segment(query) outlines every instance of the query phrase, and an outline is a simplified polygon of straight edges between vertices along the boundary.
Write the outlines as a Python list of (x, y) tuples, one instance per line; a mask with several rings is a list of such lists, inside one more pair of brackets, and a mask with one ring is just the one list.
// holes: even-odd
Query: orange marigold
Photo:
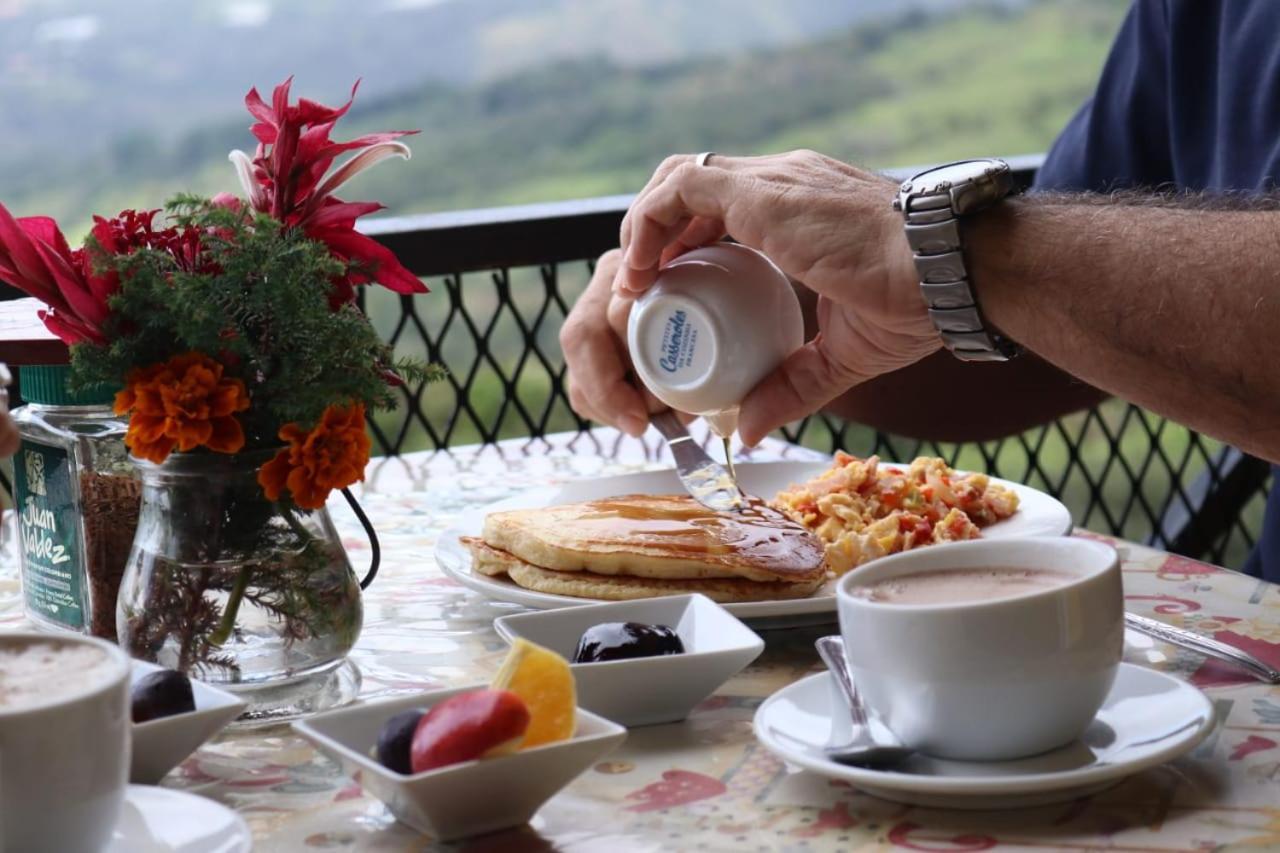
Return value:
[(361, 402), (348, 407), (332, 405), (326, 408), (319, 422), (311, 431), (303, 430), (298, 423), (288, 423), (277, 434), (290, 444), (259, 470), (258, 481), (269, 500), (278, 501), (287, 487), (295, 503), (301, 508), (316, 509), (323, 506), (331, 490), (343, 488), (364, 478), (364, 471), (369, 459), (371, 444), (365, 429), (365, 408)]
[(173, 450), (188, 451), (202, 446), (221, 453), (237, 453), (245, 444), (244, 432), (234, 414), (249, 409), (250, 402), (242, 380), (223, 377), (223, 365), (199, 352), (189, 352), (172, 358), (165, 362), (132, 371), (127, 378), (126, 387), (115, 395), (114, 410), (117, 414), (131, 413), (124, 443), (135, 456), (161, 464)]

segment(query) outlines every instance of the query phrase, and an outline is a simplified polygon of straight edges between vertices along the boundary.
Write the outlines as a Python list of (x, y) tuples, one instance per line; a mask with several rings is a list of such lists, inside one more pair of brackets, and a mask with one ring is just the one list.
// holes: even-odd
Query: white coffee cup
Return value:
[[(839, 620), (851, 674), (868, 707), (904, 744), (938, 757), (968, 760), (1005, 760), (1037, 754), (1068, 744), (1084, 732), (1112, 686), (1123, 650), (1124, 617), (1120, 567), (1116, 550), (1102, 543), (1067, 537), (974, 540), (915, 550), (879, 559), (843, 577), (837, 589)], [(896, 577), (943, 570), (989, 568), (1042, 569), (1071, 576), (1063, 583), (1013, 597), (939, 604), (914, 604), (872, 600), (851, 590)]]
[(95, 671), (82, 688), (33, 702), (9, 706), (0, 702), (0, 850), (28, 853), (76, 853), (102, 850), (109, 842), (120, 815), (128, 782), (130, 761), (129, 658), (118, 646), (90, 637), (34, 633), (0, 632), (0, 650), (20, 644), (89, 645), (106, 653), (102, 666), (110, 671)]
[(803, 343), (804, 327), (800, 304), (787, 276), (762, 253), (738, 244), (718, 243), (685, 253), (663, 267), (655, 284), (633, 305), (628, 322), (628, 345), (637, 374), (648, 389), (668, 406), (683, 412), (705, 416), (736, 408), (749, 391)]

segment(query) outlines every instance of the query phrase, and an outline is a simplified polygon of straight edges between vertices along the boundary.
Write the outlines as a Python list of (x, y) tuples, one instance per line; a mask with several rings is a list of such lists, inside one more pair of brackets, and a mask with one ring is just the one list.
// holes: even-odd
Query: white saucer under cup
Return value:
[(120, 819), (114, 830), (111, 842), (103, 853), (249, 853), (253, 846), (252, 834), (244, 820), (236, 813), (214, 800), (174, 789), (139, 785), (129, 785)]
[(758, 709), (754, 722), (756, 736), (765, 748), (789, 765), (848, 783), (861, 791), (883, 799), (920, 806), (980, 810), (1021, 808), (1069, 801), (1101, 791), (1141, 771), (1169, 762), (1195, 749), (1216, 726), (1213, 705), (1200, 690), (1172, 676), (1132, 664), (1121, 664), (1114, 685), (1082, 738), (1049, 753), (1010, 761), (976, 762), (953, 761), (917, 755), (890, 769), (876, 769), (841, 765), (826, 759), (824, 752), (833, 725), (847, 718), (847, 710), (831, 690), (831, 678), (826, 672), (807, 677), (773, 694)]

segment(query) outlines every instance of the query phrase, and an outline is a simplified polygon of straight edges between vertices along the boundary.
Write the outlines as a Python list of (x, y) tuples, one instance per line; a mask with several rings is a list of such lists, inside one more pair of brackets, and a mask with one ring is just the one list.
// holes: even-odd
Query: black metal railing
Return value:
[[(447, 381), (427, 388), (403, 387), (404, 405), (370, 419), (378, 452), (389, 454), (588, 428), (569, 408), (557, 332), (589, 278), (594, 258), (614, 245), (629, 196), (580, 201), (383, 219), (369, 223), (366, 231), (392, 249), (434, 292), (416, 297), (400, 296), (379, 288), (361, 288), (360, 300), (378, 331), (402, 353), (422, 356), (449, 367)], [(1027, 483), (1062, 498), (1079, 525), (1227, 565), (1239, 567), (1259, 533), (1269, 469), (1264, 463), (1136, 407), (1115, 400), (997, 441), (961, 444), (926, 442), (886, 434), (821, 413), (784, 429), (786, 438), (811, 447), (907, 461), (922, 452), (943, 456), (956, 465)], [(1030, 184), (1039, 157), (1012, 159), (1020, 185)]]

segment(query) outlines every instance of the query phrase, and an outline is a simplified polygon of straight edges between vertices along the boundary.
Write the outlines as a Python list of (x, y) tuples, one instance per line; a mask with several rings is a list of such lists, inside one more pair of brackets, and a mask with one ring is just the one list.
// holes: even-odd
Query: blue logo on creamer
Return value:
[(680, 367), (679, 360), (682, 345), (686, 332), (686, 314), (684, 310), (677, 310), (667, 319), (663, 337), (663, 355), (658, 364), (669, 373), (674, 373)]

